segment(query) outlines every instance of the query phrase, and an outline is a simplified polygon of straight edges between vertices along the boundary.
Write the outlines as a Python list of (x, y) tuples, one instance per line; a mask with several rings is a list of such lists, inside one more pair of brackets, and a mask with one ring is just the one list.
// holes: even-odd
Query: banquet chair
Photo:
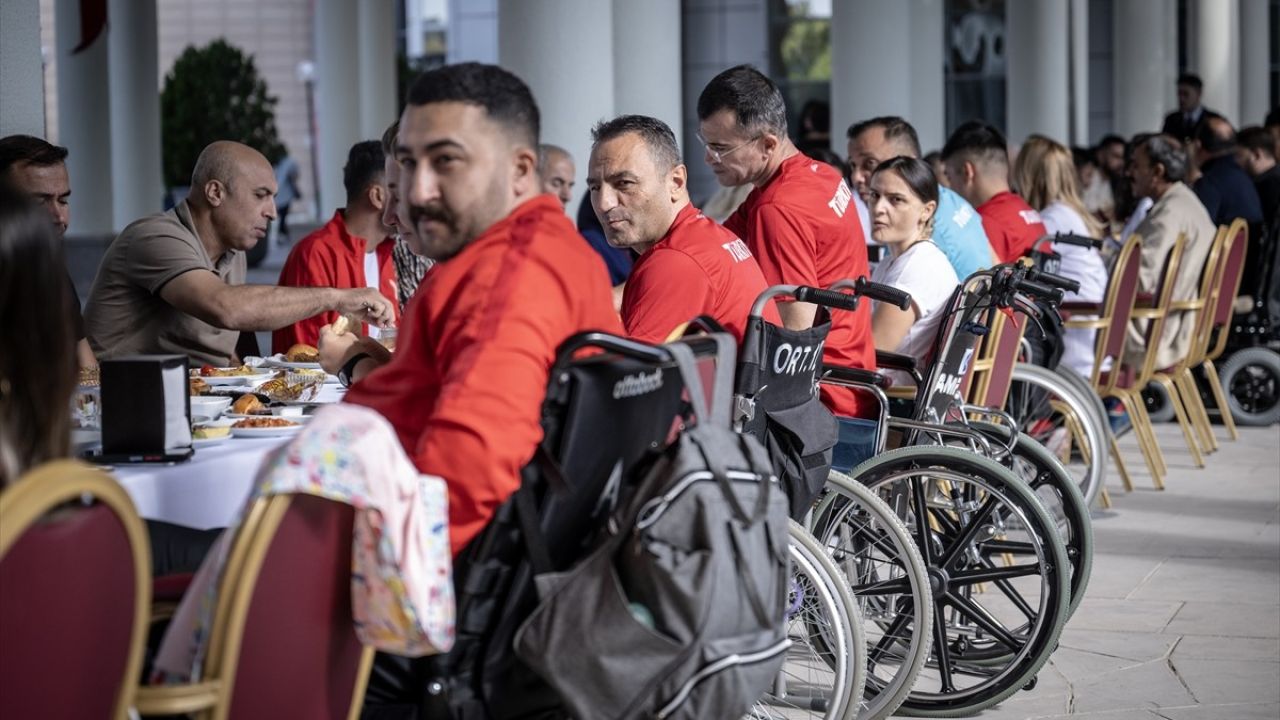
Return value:
[(145, 529), (125, 491), (100, 470), (73, 461), (59, 460), (37, 467), (0, 493), (0, 716), (43, 719), (126, 718), (133, 699), (144, 644), (150, 589), (150, 561)]
[[(1233, 416), (1226, 401), (1226, 395), (1221, 384), (1215, 362), (1225, 351), (1234, 315), (1234, 304), (1240, 289), (1248, 248), (1248, 226), (1242, 219), (1238, 219), (1229, 226), (1226, 243), (1220, 257), (1218, 285), (1209, 308), (1202, 352), (1191, 365), (1201, 367), (1208, 387), (1231, 440), (1238, 440), (1238, 434)], [(1184, 381), (1189, 389), (1195, 387), (1194, 380), (1188, 382)]]
[(1206, 454), (1217, 449), (1205, 408), (1190, 369), (1201, 364), (1207, 351), (1214, 317), (1214, 306), (1222, 281), (1229, 244), (1236, 235), (1225, 225), (1220, 227), (1211, 245), (1202, 273), (1198, 294), (1193, 299), (1171, 302), (1170, 311), (1190, 315), (1194, 322), (1192, 340), (1184, 357), (1170, 367), (1161, 369), (1153, 374), (1152, 381), (1161, 385), (1170, 397), (1176, 392), (1186, 413), (1186, 424), (1179, 418), (1183, 433), (1189, 447), (1198, 442), (1200, 450)]
[[(1141, 238), (1135, 234), (1121, 247), (1112, 265), (1105, 298), (1102, 304), (1077, 301), (1065, 302), (1060, 306), (1063, 312), (1070, 315), (1064, 322), (1064, 327), (1096, 330), (1094, 363), (1090, 378), (1090, 384), (1100, 396), (1106, 396), (1106, 391), (1118, 381), (1118, 373), (1103, 373), (1108, 364), (1118, 367), (1122, 357), (1127, 331), (1138, 293), (1139, 274), (1141, 265)], [(1107, 430), (1111, 456), (1119, 472), (1125, 489), (1130, 492), (1135, 488), (1119, 449), (1115, 435)]]
[[(1095, 376), (1101, 377), (1101, 385), (1097, 388), (1100, 396), (1116, 398), (1121, 401), (1129, 414), (1138, 443), (1156, 489), (1164, 490), (1164, 478), (1168, 471), (1141, 393), (1153, 376), (1157, 348), (1163, 333), (1186, 243), (1186, 234), (1180, 234), (1166, 256), (1159, 282), (1152, 297), (1144, 298), (1140, 295), (1134, 305), (1130, 317), (1146, 323), (1143, 333), (1147, 350), (1137, 366), (1124, 362), (1123, 355), (1113, 365), (1109, 371), (1099, 376), (1099, 369), (1095, 368)], [(1184, 411), (1178, 398), (1175, 394), (1169, 398), (1177, 415), (1182, 416)], [(1125, 334), (1121, 329), (1121, 344)], [(1201, 465), (1203, 460), (1196, 458)]]
[(203, 720), (302, 717), (320, 719), (358, 718), (373, 657), (373, 649), (362, 646), (356, 635), (351, 608), (351, 555), (354, 507), (305, 493), (262, 496), (252, 503), (232, 542), (218, 587), (201, 679), (185, 685), (139, 687), (135, 705), (142, 716), (190, 713)]

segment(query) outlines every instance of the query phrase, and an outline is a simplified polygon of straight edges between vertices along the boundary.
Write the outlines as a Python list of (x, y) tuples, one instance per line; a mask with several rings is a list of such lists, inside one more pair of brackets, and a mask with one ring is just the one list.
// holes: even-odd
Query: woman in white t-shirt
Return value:
[[(959, 281), (947, 257), (930, 239), (939, 198), (937, 179), (931, 167), (921, 160), (902, 156), (880, 163), (870, 179), (869, 207), (874, 240), (888, 248), (889, 256), (882, 260), (873, 273), (872, 280), (907, 292), (912, 296), (912, 305), (906, 310), (884, 303), (876, 303), (873, 313), (873, 335), (876, 348), (908, 355), (924, 363), (929, 362), (943, 309)], [(905, 373), (892, 372), (895, 383), (910, 383)]]
[[(1067, 233), (1094, 238), (1102, 237), (1102, 227), (1087, 210), (1081, 196), (1078, 179), (1070, 150), (1055, 141), (1040, 135), (1031, 135), (1023, 145), (1013, 168), (1012, 177), (1014, 184), (1027, 203), (1038, 211), (1049, 235)], [(1108, 271), (1099, 250), (1055, 242), (1051, 248), (1061, 257), (1060, 274), (1080, 283), (1079, 291), (1065, 295), (1064, 301), (1101, 303), (1105, 296)], [(1091, 374), (1095, 357), (1095, 331), (1086, 329), (1067, 329), (1064, 336), (1064, 350), (1060, 363), (1088, 378)]]

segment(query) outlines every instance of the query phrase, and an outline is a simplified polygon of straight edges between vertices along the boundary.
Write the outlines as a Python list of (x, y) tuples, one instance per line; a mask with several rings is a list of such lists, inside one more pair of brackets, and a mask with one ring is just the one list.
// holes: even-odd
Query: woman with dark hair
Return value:
[(75, 323), (61, 242), (46, 212), (23, 195), (0, 183), (0, 323), (9, 339), (0, 353), (0, 491), (36, 465), (69, 455), (71, 415), (70, 399), (77, 381), (78, 366), (73, 328)]
[[(888, 248), (889, 256), (876, 267), (871, 280), (908, 292), (913, 300), (907, 311), (885, 303), (876, 303), (873, 313), (873, 334), (876, 348), (901, 353), (927, 362), (941, 315), (941, 311), (959, 281), (947, 257), (931, 240), (933, 223), (939, 200), (938, 182), (932, 169), (925, 161), (901, 155), (880, 164), (871, 176), (869, 200), (873, 239)], [(895, 380), (905, 381), (905, 374), (894, 372)]]

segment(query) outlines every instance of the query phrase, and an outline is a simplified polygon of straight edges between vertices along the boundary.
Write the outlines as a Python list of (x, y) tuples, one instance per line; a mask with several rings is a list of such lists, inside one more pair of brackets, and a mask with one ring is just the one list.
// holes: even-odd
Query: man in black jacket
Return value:
[(1197, 75), (1185, 73), (1177, 79), (1178, 110), (1167, 115), (1164, 120), (1161, 132), (1184, 142), (1194, 137), (1205, 120), (1211, 117), (1222, 117), (1218, 113), (1203, 107), (1201, 101), (1203, 82)]

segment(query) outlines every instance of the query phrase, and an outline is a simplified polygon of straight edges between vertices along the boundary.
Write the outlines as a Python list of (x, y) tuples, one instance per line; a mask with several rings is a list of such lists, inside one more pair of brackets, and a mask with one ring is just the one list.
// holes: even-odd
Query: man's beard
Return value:
[[(496, 182), (485, 197), (472, 205), (468, 214), (464, 216), (450, 209), (444, 203), (437, 201), (422, 206), (409, 204), (410, 220), (427, 257), (441, 263), (455, 256), (492, 225), (504, 217), (502, 200), (505, 189)], [(424, 222), (433, 222), (432, 231), (428, 231), (424, 226)]]

